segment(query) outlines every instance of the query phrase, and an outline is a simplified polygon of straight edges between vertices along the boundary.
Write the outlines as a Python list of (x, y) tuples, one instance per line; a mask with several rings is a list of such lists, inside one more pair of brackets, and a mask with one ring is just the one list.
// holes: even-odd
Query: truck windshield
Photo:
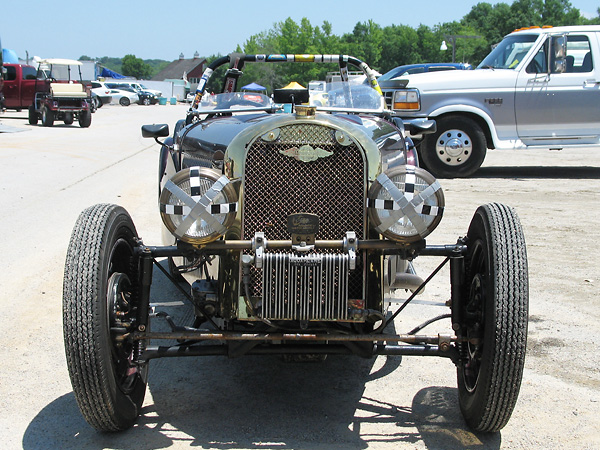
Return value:
[(515, 69), (517, 65), (521, 62), (534, 44), (538, 37), (537, 35), (516, 35), (507, 37), (499, 43), (489, 55), (479, 64), (478, 69), (484, 69), (488, 68), (497, 69)]

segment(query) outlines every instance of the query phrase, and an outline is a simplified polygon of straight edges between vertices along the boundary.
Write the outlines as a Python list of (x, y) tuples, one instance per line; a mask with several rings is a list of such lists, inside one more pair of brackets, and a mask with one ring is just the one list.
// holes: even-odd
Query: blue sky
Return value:
[[(38, 56), (44, 58), (57, 57), (77, 59), (82, 55), (93, 57), (111, 56), (120, 57), (131, 54), (143, 59), (154, 58), (168, 60), (178, 59), (180, 52), (189, 59), (197, 50), (201, 57), (219, 53), (226, 54), (234, 50), (237, 44), (242, 44), (252, 35), (271, 29), (274, 24), (290, 17), (298, 23), (304, 17), (308, 18), (313, 26), (320, 26), (325, 19), (332, 24), (334, 34), (339, 35), (352, 31), (356, 23), (371, 20), (382, 26), (395, 24), (416, 27), (420, 24), (431, 26), (460, 19), (479, 1), (451, 0), (409, 1), (403, 0), (370, 2), (363, 0), (325, 1), (303, 0), (292, 2), (271, 0), (250, 2), (238, 0), (193, 2), (193, 1), (170, 2), (162, 0), (109, 0), (94, 2), (66, 0), (51, 2), (44, 0), (4, 1), (0, 15), (0, 38), (4, 47), (15, 51), (20, 58)], [(588, 17), (595, 17), (600, 3), (596, 0), (571, 0), (571, 5)]]

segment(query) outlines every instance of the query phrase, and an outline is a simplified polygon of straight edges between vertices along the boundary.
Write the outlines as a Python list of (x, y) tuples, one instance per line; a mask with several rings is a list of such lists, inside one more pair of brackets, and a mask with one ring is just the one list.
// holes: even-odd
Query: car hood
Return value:
[(476, 69), (474, 70), (456, 70), (431, 72), (402, 76), (386, 82), (382, 82), (381, 87), (385, 89), (401, 88), (403, 85), (409, 88), (417, 88), (421, 91), (442, 91), (461, 90), (466, 88), (475, 89), (481, 88), (488, 89), (492, 86), (496, 88), (510, 88), (514, 87), (518, 71), (507, 69)]
[[(296, 116), (292, 114), (248, 114), (226, 117), (221, 117), (210, 120), (195, 123), (186, 127), (179, 131), (178, 137), (182, 151), (202, 153), (208, 158), (217, 151), (224, 152), (235, 137), (252, 126), (257, 126), (257, 134), (272, 121), (274, 127), (279, 126), (284, 121), (292, 122)], [(317, 118), (323, 119), (331, 125), (353, 130), (353, 134), (363, 136), (379, 145), (392, 135), (399, 134), (399, 130), (386, 121), (378, 117), (341, 114), (318, 114)]]

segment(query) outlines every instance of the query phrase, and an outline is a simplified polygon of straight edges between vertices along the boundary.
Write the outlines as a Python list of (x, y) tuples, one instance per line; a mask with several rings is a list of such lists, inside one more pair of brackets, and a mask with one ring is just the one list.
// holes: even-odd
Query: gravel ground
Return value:
[[(449, 360), (412, 357), (379, 357), (368, 361), (353, 357), (331, 357), (321, 364), (288, 364), (274, 357), (164, 359), (153, 361), (143, 414), (134, 428), (119, 434), (97, 433), (84, 422), (77, 408), (68, 377), (63, 349), (61, 299), (64, 259), (71, 231), (79, 212), (93, 203), (108, 202), (122, 204), (131, 214), (140, 235), (148, 245), (161, 243), (156, 201), (157, 144), (140, 136), (141, 124), (167, 122), (172, 127), (184, 114), (186, 106), (108, 106), (96, 111), (90, 129), (61, 125), (50, 128), (27, 125), (26, 112), (0, 114), (0, 161), (2, 165), (0, 234), (4, 256), (0, 280), (0, 294), (3, 361), (0, 367), (0, 441), (5, 449), (159, 449), (163, 448), (272, 449), (353, 449), (600, 449), (599, 285), (600, 151), (593, 149), (490, 152), (482, 168), (471, 179), (441, 180), (446, 198), (445, 218), (427, 242), (448, 245), (465, 233), (474, 211), (481, 204), (496, 201), (513, 206), (521, 218), (527, 243), (530, 281), (530, 316), (527, 360), (520, 397), (510, 422), (501, 432), (489, 435), (474, 434), (467, 428), (458, 411), (455, 369)], [(444, 270), (395, 324), (396, 331), (405, 332), (425, 319), (447, 311), (443, 304), (449, 297), (448, 272)], [(164, 308), (182, 320), (186, 318), (178, 294), (157, 272), (151, 301), (169, 303)], [(428, 274), (440, 261), (434, 258), (419, 258), (416, 262), (420, 274)], [(447, 331), (446, 324), (438, 324), (429, 331)]]

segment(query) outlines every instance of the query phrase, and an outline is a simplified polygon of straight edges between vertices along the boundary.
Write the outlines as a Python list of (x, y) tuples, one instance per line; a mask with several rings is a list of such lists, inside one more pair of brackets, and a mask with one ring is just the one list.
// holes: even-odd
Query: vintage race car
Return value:
[[(218, 355), (281, 355), (292, 361), (323, 359), (326, 355), (352, 354), (369, 359), (378, 355), (409, 355), (449, 357), (456, 364), (460, 407), (466, 421), (475, 431), (497, 431), (507, 423), (517, 400), (524, 364), (528, 316), (528, 281), (526, 249), (521, 225), (514, 210), (497, 202), (481, 206), (475, 212), (466, 236), (446, 245), (428, 245), (424, 239), (439, 225), (445, 207), (441, 184), (418, 165), (412, 141), (403, 134), (406, 128), (422, 133), (436, 131), (432, 122), (402, 122), (388, 110), (372, 70), (357, 58), (340, 55), (233, 55), (219, 58), (206, 69), (187, 116), (178, 121), (171, 137), (168, 125), (146, 125), (141, 133), (161, 143), (159, 167), (159, 209), (164, 226), (162, 247), (143, 244), (128, 213), (118, 205), (101, 204), (85, 209), (76, 223), (67, 254), (64, 283), (64, 333), (67, 361), (74, 393), (84, 418), (96, 429), (110, 431), (127, 429), (136, 421), (145, 395), (149, 361), (160, 357)], [(369, 84), (343, 83), (326, 88), (330, 94), (311, 105), (307, 89), (276, 89), (272, 98), (235, 91), (245, 63), (338, 63), (344, 81), (350, 64), (365, 72)], [(423, 325), (397, 335), (389, 326), (445, 265), (449, 263), (451, 283), (447, 315), (423, 319)], [(154, 269), (160, 270), (179, 288), (181, 278), (190, 284), (184, 291), (195, 320), (185, 326), (176, 325), (165, 311), (157, 311), (149, 302)], [(425, 256), (440, 256), (443, 262), (424, 280), (416, 274), (412, 261)], [(205, 86), (212, 74), (220, 65), (229, 65), (220, 95), (205, 95)], [(425, 334), (422, 329), (440, 319), (447, 321), (447, 333)], [(170, 331), (152, 331), (157, 320), (171, 325)], [(402, 299), (390, 307), (391, 292)]]

